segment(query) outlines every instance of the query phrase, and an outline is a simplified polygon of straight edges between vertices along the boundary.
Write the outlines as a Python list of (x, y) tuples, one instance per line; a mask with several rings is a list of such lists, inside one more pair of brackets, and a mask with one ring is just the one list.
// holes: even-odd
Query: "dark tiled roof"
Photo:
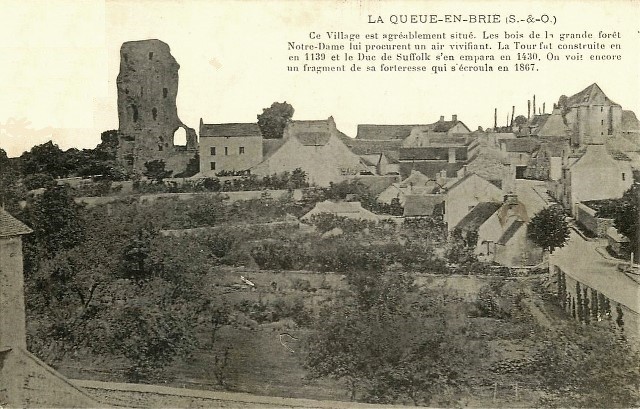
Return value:
[(322, 146), (326, 145), (332, 135), (328, 132), (314, 131), (306, 131), (304, 132), (296, 132), (295, 136), (302, 145), (307, 146)]
[(382, 192), (394, 183), (398, 182), (399, 176), (395, 175), (374, 176), (366, 175), (361, 175), (352, 179), (368, 187), (370, 193), (376, 196)]
[(497, 243), (497, 244), (502, 245), (506, 245), (520, 228), (525, 225), (525, 221), (516, 220), (510, 225), (500, 238)]
[(455, 120), (457, 121), (439, 121), (433, 124), (431, 124), (431, 130), (434, 132), (447, 132), (457, 125), (462, 124), (468, 131), (469, 129), (465, 124), (460, 121)]
[(364, 124), (360, 124), (357, 128), (357, 134), (356, 139), (383, 140), (402, 140), (406, 138), (414, 127), (419, 126), (426, 126), (424, 125), (386, 125)]
[(255, 136), (260, 137), (261, 133), (257, 123), (229, 123), (227, 124), (202, 124), (200, 127), (200, 137), (240, 137)]
[(535, 138), (527, 137), (522, 138), (510, 139), (504, 139), (500, 140), (501, 145), (503, 142), (506, 146), (506, 152), (527, 153), (531, 153), (535, 151), (540, 145), (540, 141)]
[(0, 237), (6, 237), (27, 234), (31, 233), (33, 231), (31, 229), (5, 211), (4, 209), (0, 208)]
[(595, 82), (583, 90), (576, 94), (575, 94), (568, 98), (567, 105), (568, 107), (583, 105), (588, 105), (592, 103), (597, 95), (599, 94), (603, 95), (606, 102), (612, 105), (618, 105), (607, 97), (599, 86)]
[(359, 155), (370, 154), (385, 153), (389, 151), (397, 151), (400, 147), (403, 141), (399, 140), (376, 140), (354, 139), (349, 138), (348, 141), (341, 137), (341, 139), (355, 154)]
[(442, 214), (443, 207), (442, 204), (445, 199), (444, 195), (432, 195), (405, 195), (404, 213), (403, 216), (408, 217), (433, 216), (433, 215)]
[(478, 229), (501, 207), (502, 203), (492, 202), (482, 202), (477, 205), (460, 221), (456, 227), (464, 232), (475, 231)]

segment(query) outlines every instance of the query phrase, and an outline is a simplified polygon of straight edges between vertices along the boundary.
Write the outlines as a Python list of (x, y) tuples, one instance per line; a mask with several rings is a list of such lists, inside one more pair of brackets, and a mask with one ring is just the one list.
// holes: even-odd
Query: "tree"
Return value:
[(294, 113), (294, 108), (285, 101), (284, 103), (275, 102), (268, 108), (264, 108), (262, 114), (257, 115), (258, 125), (262, 134), (265, 139), (277, 139), (282, 138), (284, 130), (287, 124), (291, 119)]
[(410, 276), (395, 274), (370, 274), (349, 275), (350, 290), (322, 311), (310, 342), (306, 365), (313, 377), (327, 377), (346, 381), (353, 401), (358, 398), (375, 403), (389, 403), (410, 400), (416, 405), (428, 405), (435, 395), (447, 388), (457, 388), (463, 379), (464, 367), (472, 360), (469, 351), (481, 354), (482, 350), (475, 345), (470, 347), (468, 340), (456, 338), (444, 319), (444, 305), (418, 294)]
[(514, 121), (514, 125), (518, 127), (518, 129), (519, 129), (528, 122), (526, 117), (522, 115), (519, 115), (515, 117)]
[(144, 163), (146, 169), (143, 173), (146, 177), (158, 183), (162, 183), (164, 179), (171, 176), (172, 172), (165, 169), (166, 163), (162, 160), (153, 160)]
[(632, 251), (638, 248), (638, 232), (639, 228), (638, 219), (638, 215), (640, 211), (640, 201), (639, 197), (640, 191), (640, 185), (635, 184), (625, 192), (622, 198), (604, 201), (595, 216), (610, 218), (614, 218), (614, 225), (618, 232), (625, 236), (629, 239)]
[(21, 157), (23, 169), (23, 173), (26, 175), (40, 173), (45, 173), (50, 175), (55, 178), (67, 177), (69, 174), (65, 154), (58, 146), (51, 141), (46, 142), (46, 143), (32, 147), (30, 151), (24, 153)]
[(531, 220), (528, 225), (527, 235), (534, 243), (551, 253), (557, 248), (563, 247), (569, 237), (570, 232), (563, 208), (558, 205), (553, 205), (542, 210), (535, 215)]
[(70, 249), (82, 242), (84, 235), (84, 225), (80, 213), (81, 206), (75, 203), (68, 186), (53, 185), (46, 188), (43, 193), (28, 203), (25, 213), (25, 221), (34, 229), (34, 234), (27, 238), (27, 243), (35, 244), (37, 248), (43, 252), (43, 256), (47, 258), (52, 257), (58, 250)]

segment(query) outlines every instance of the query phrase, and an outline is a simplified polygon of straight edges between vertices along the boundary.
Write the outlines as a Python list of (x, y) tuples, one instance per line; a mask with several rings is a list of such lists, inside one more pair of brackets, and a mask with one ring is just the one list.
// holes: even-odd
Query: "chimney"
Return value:
[(440, 122), (444, 122), (444, 115), (441, 115), (439, 121)]
[(546, 104), (547, 103), (543, 102), (542, 113), (545, 114), (546, 112)]
[(457, 122), (457, 114), (453, 114), (452, 116), (452, 120), (454, 123)]
[(536, 113), (536, 108), (535, 93), (533, 96), (533, 114), (535, 117)]
[(512, 128), (514, 123), (515, 110), (515, 106), (512, 106), (511, 124)]
[(497, 108), (494, 108), (494, 130), (498, 129), (497, 128)]
[(531, 100), (528, 100), (527, 103), (528, 107), (527, 114), (527, 120), (531, 119), (530, 118), (531, 104)]

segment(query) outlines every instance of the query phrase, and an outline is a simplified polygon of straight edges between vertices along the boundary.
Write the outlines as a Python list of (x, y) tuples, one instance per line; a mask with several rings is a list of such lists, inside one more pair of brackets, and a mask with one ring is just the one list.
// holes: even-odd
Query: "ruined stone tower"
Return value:
[[(178, 90), (178, 75), (179, 65), (171, 54), (169, 46), (159, 39), (124, 42), (120, 51), (120, 69), (117, 80), (119, 128), (119, 144), (117, 157), (120, 164), (130, 171), (141, 172), (145, 170), (144, 163), (151, 160), (160, 159), (165, 161), (167, 169), (173, 171), (174, 175), (185, 170), (188, 162), (197, 153), (197, 137), (195, 131), (184, 124), (179, 118), (177, 113), (176, 98)], [(186, 145), (178, 145), (174, 143), (174, 135), (180, 127), (186, 131)]]

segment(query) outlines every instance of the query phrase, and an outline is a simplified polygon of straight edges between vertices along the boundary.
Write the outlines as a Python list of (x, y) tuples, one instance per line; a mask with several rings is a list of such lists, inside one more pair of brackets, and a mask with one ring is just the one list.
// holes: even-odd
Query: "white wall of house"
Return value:
[(215, 176), (216, 173), (222, 171), (239, 171), (248, 169), (262, 161), (262, 136), (234, 136), (232, 137), (201, 137), (199, 145), (200, 167), (200, 173), (205, 176)]
[(474, 174), (469, 176), (461, 183), (448, 191), (445, 203), (445, 210), (444, 219), (448, 226), (449, 231), (453, 230), (458, 223), (480, 202), (502, 202), (503, 198), (503, 191), (493, 184)]
[(581, 201), (620, 198), (633, 183), (632, 167), (626, 162), (615, 160), (607, 151), (605, 145), (593, 144), (588, 146), (585, 154), (568, 169), (569, 184), (567, 182), (568, 193), (572, 214), (576, 212), (575, 206)]

